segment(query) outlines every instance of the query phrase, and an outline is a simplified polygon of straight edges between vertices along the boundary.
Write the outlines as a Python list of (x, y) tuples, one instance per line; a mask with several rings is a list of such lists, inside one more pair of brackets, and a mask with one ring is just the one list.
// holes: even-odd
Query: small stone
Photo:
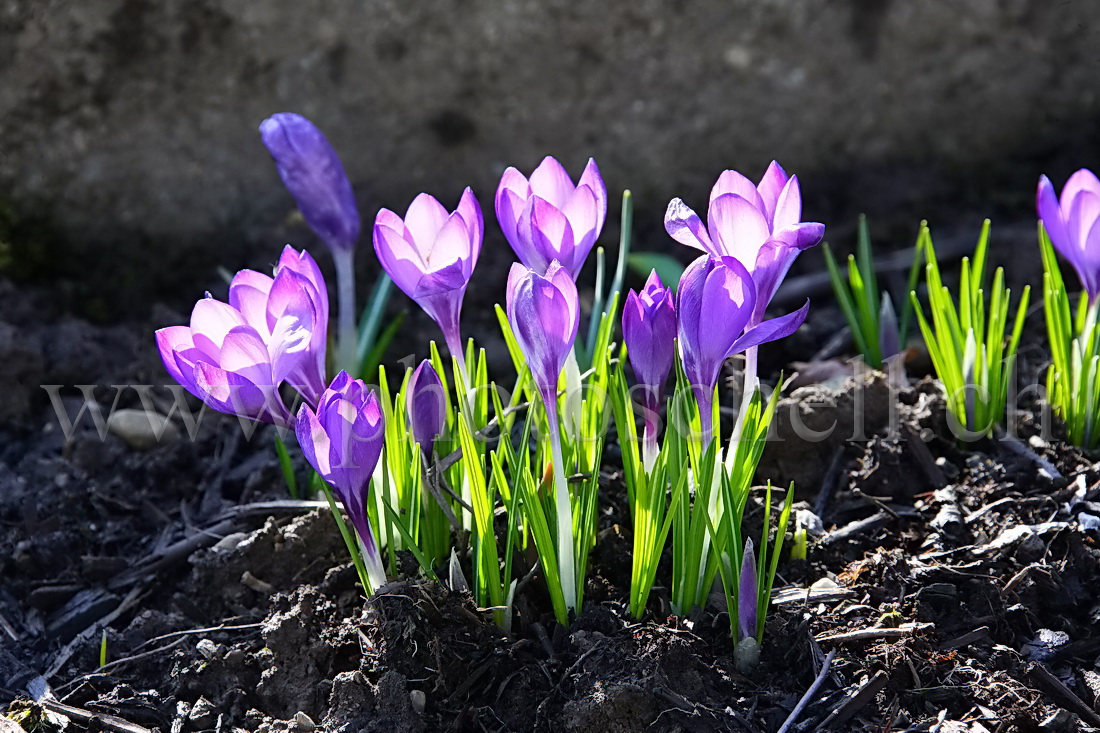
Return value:
[(237, 649), (232, 649), (227, 652), (224, 657), (224, 660), (227, 665), (234, 666), (238, 666), (242, 664), (246, 661), (247, 656), (244, 651)]
[(201, 655), (208, 660), (212, 660), (218, 656), (218, 648), (216, 643), (208, 639), (202, 639), (197, 643), (196, 648)]
[(409, 693), (410, 702), (414, 711), (418, 714), (422, 715), (425, 711), (426, 707), (426, 694), (421, 690), (411, 690)]
[(179, 429), (158, 412), (133, 409), (120, 409), (113, 413), (108, 422), (108, 428), (110, 432), (120, 438), (135, 450), (148, 450), (162, 443), (167, 443), (179, 438)]
[(276, 588), (272, 585), (256, 577), (247, 570), (242, 575), (240, 582), (247, 587), (255, 591), (264, 595), (271, 595), (276, 592)]
[(249, 537), (249, 534), (244, 532), (236, 532), (225, 536), (220, 540), (211, 548), (214, 552), (221, 553), (229, 552), (233, 550)]
[(294, 720), (297, 729), (303, 733), (312, 733), (315, 729), (315, 724), (312, 720), (306, 713), (299, 711), (295, 716)]
[(188, 718), (193, 728), (200, 730), (212, 727), (216, 719), (216, 710), (214, 705), (204, 697), (200, 697), (191, 708)]
[(759, 664), (761, 651), (760, 646), (753, 637), (747, 637), (739, 642), (735, 650), (734, 658), (736, 667), (741, 674), (746, 675), (750, 674), (753, 670)]

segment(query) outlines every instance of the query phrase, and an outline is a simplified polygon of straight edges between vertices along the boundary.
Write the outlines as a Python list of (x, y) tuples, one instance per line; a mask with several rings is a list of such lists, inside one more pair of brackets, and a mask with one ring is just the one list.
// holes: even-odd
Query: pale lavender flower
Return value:
[(495, 198), (496, 216), (507, 240), (523, 264), (543, 274), (553, 260), (557, 260), (575, 280), (601, 231), (606, 218), (607, 202), (606, 188), (595, 161), (591, 158), (576, 185), (557, 160), (548, 155), (528, 178), (514, 168), (508, 168), (502, 176)]

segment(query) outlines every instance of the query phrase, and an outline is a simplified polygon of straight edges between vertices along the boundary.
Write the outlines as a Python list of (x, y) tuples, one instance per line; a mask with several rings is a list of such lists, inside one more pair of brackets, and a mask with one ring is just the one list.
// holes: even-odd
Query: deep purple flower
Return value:
[(304, 455), (309, 463), (332, 488), (342, 503), (361, 542), (364, 560), (374, 591), (385, 579), (379, 549), (368, 516), (368, 499), (371, 479), (383, 448), (385, 427), (383, 414), (376, 395), (360, 380), (353, 379), (345, 372), (340, 372), (319, 399), (316, 412), (307, 405), (301, 406), (296, 423), (296, 434)]
[(523, 264), (540, 273), (544, 273), (553, 260), (559, 261), (575, 280), (601, 231), (606, 217), (607, 203), (606, 188), (595, 161), (590, 159), (578, 182), (574, 184), (567, 172), (553, 157), (547, 156), (531, 175), (530, 180), (512, 166), (504, 172), (497, 190), (495, 200), (496, 215), (506, 238)]
[(1080, 169), (1070, 177), (1063, 188), (1059, 199), (1050, 180), (1044, 175), (1040, 177), (1037, 194), (1037, 206), (1039, 217), (1055, 249), (1070, 262), (1077, 272), (1082, 285), (1093, 301), (1100, 293), (1100, 181), (1090, 170)]
[(739, 640), (755, 637), (758, 616), (756, 559), (752, 540), (747, 538), (743, 556), (738, 589), (738, 606)]
[(642, 404), (645, 409), (643, 436), (643, 453), (647, 469), (651, 469), (656, 459), (656, 430), (657, 416), (664, 392), (665, 383), (672, 367), (675, 354), (676, 323), (673, 291), (665, 286), (654, 269), (640, 294), (631, 289), (625, 299), (622, 323), (623, 337), (637, 382), (642, 389)]
[(315, 403), (325, 386), (325, 350), (328, 310), (327, 293), (322, 275), (309, 254), (286, 247), (272, 277), (250, 270), (239, 271), (230, 285), (229, 304), (207, 297), (195, 304), (189, 326), (174, 326), (158, 330), (155, 335), (162, 360), (171, 377), (215, 410), (289, 427), (293, 418), (279, 394), (278, 386), (287, 382), (296, 388), (306, 401)]
[(300, 211), (308, 224), (331, 249), (351, 249), (357, 241), (360, 231), (360, 218), (352, 189), (339, 158), (321, 131), (303, 116), (292, 113), (277, 113), (262, 122), (259, 129), (264, 144), (272, 155), (284, 184), (296, 200)]
[(757, 301), (748, 323), (750, 327), (762, 322), (765, 311), (794, 260), (800, 252), (820, 242), (825, 231), (821, 223), (801, 222), (801, 195), (797, 176), (788, 177), (780, 165), (773, 161), (757, 186), (737, 171), (727, 170), (721, 175), (711, 191), (708, 215), (708, 228), (704, 226), (699, 216), (678, 198), (671, 200), (665, 215), (666, 232), (680, 243), (702, 250), (716, 257), (734, 257), (750, 271), (755, 282)]
[(431, 460), (434, 441), (443, 431), (446, 421), (446, 399), (440, 377), (429, 360), (424, 360), (411, 375), (405, 390), (407, 419), (414, 440), (420, 445), (425, 460)]
[(450, 213), (432, 196), (422, 193), (413, 200), (404, 218), (387, 209), (382, 209), (377, 216), (373, 236), (375, 250), (384, 268), (399, 288), (420, 305), (440, 326), (449, 349), (462, 363), (463, 355), (459, 324), (462, 301), (481, 249), (483, 234), (483, 221), (481, 209), (471, 189), (466, 188), (454, 212)]
[(554, 401), (559, 376), (576, 338), (579, 320), (579, 301), (577, 289), (567, 270), (556, 260), (551, 262), (544, 275), (518, 263), (513, 264), (509, 274), (507, 289), (507, 312), (513, 332), (530, 368), (535, 383), (546, 400)]
[(695, 393), (701, 412), (704, 446), (712, 438), (711, 413), (712, 397), (722, 365), (726, 358), (754, 346), (784, 337), (795, 331), (806, 319), (809, 301), (799, 310), (745, 330), (757, 303), (757, 294), (753, 278), (736, 258), (703, 255), (690, 264), (681, 278), (677, 293), (676, 311), (678, 327), (678, 345), (686, 376)]

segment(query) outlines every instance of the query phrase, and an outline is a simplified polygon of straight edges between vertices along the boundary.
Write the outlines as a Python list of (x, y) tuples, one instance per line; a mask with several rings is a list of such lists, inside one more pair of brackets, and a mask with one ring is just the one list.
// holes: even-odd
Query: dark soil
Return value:
[[(567, 630), (554, 624), (540, 578), (534, 577), (517, 593), (515, 626), (506, 635), (463, 593), (407, 573), (364, 602), (328, 510), (289, 501), (267, 426), (247, 438), (234, 418), (207, 414), (192, 442), (182, 424), (177, 438), (142, 452), (110, 433), (103, 440), (87, 414), (67, 441), (42, 384), (61, 384), (70, 418), (84, 401), (74, 384), (165, 384), (151, 336), (153, 327), (185, 320), (177, 314), (155, 312), (151, 324), (97, 327), (50, 310), (47, 295), (0, 283), (0, 540), (0, 701), (25, 714), (63, 713), (77, 730), (428, 731), (777, 731), (833, 653), (832, 664), (790, 731), (1071, 731), (1100, 726), (1100, 530), (1100, 463), (1057, 440), (1038, 439), (1040, 414), (1025, 410), (1020, 417), (1020, 442), (986, 441), (961, 447), (948, 437), (941, 399), (914, 360), (894, 432), (882, 411), (890, 395), (881, 378), (866, 377), (864, 438), (805, 445), (788, 431), (793, 414), (828, 423), (852, 401), (852, 382), (838, 391), (812, 383), (784, 400), (760, 479), (796, 477), (802, 519), (821, 518), (806, 561), (782, 560), (760, 666), (747, 676), (737, 671), (720, 591), (705, 611), (690, 618), (670, 617), (664, 588), (656, 588), (645, 620), (628, 617), (630, 525), (621, 478), (613, 464), (604, 468), (600, 541), (594, 551), (584, 613)], [(777, 371), (818, 351), (840, 326), (835, 310), (823, 305), (791, 344), (770, 350), (764, 367)], [(1022, 380), (1041, 367), (1042, 315), (1033, 315), (1021, 360)], [(754, 492), (747, 522), (759, 529), (764, 490)], [(136, 391), (121, 391), (117, 407), (142, 407)], [(106, 411), (116, 391), (103, 385), (94, 392)], [(157, 389), (161, 409), (170, 404), (169, 392)], [(105, 631), (107, 666), (99, 667)], [(1040, 469), (1047, 460), (1061, 476)]]

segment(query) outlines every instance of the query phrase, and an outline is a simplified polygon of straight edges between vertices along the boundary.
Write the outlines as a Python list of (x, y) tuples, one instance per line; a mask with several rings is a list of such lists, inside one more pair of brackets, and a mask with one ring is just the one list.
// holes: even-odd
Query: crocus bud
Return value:
[(1037, 194), (1037, 206), (1039, 217), (1055, 249), (1070, 262), (1076, 271), (1081, 283), (1092, 301), (1100, 294), (1100, 180), (1088, 169), (1080, 169), (1070, 177), (1063, 188), (1059, 199), (1050, 180), (1044, 175), (1040, 177)]
[(427, 194), (416, 196), (403, 218), (388, 209), (382, 209), (377, 216), (373, 233), (374, 248), (383, 267), (400, 289), (416, 302), (440, 326), (450, 351), (461, 360), (462, 356), (459, 321), (463, 298), (481, 249), (483, 234), (483, 221), (481, 209), (471, 189), (466, 188), (455, 211), (450, 213), (433, 197)]
[(752, 326), (763, 321), (765, 311), (798, 253), (820, 242), (825, 231), (821, 223), (801, 222), (801, 195), (797, 176), (788, 176), (774, 160), (758, 185), (737, 172), (728, 169), (719, 178), (711, 192), (707, 227), (703, 225), (699, 216), (678, 198), (671, 201), (665, 214), (665, 227), (669, 235), (681, 243), (704, 251), (716, 257), (734, 257), (748, 269), (754, 280), (758, 299), (747, 325)]
[(278, 385), (291, 383), (308, 402), (315, 403), (324, 389), (324, 360), (328, 309), (327, 292), (319, 269), (308, 254), (286, 247), (273, 277), (249, 270), (238, 271), (230, 285), (229, 304), (208, 297), (196, 303), (189, 326), (173, 326), (156, 331), (156, 339), (162, 360), (171, 377), (215, 410), (288, 427), (294, 420), (279, 394)]
[(507, 240), (523, 264), (543, 274), (553, 260), (557, 260), (575, 280), (601, 231), (606, 217), (607, 192), (595, 161), (591, 158), (576, 185), (555, 158), (547, 156), (528, 178), (514, 168), (508, 168), (502, 176), (495, 198), (496, 215)]
[(747, 539), (743, 554), (738, 591), (738, 606), (739, 640), (755, 637), (756, 633), (758, 607), (757, 602), (757, 582), (756, 561), (752, 539)]
[(509, 274), (507, 289), (507, 312), (513, 332), (530, 368), (535, 383), (548, 405), (556, 393), (558, 378), (577, 335), (579, 319), (579, 300), (576, 285), (566, 269), (554, 259), (543, 275), (518, 263), (513, 264)]
[(673, 291), (665, 287), (654, 269), (640, 294), (630, 289), (625, 301), (622, 322), (623, 336), (628, 352), (628, 356), (638, 384), (646, 387), (644, 395), (646, 407), (655, 411), (664, 390), (664, 386), (672, 366), (675, 352), (676, 324)]
[(745, 330), (758, 300), (753, 278), (736, 258), (703, 255), (688, 266), (681, 278), (677, 293), (676, 309), (679, 351), (686, 375), (699, 403), (703, 425), (704, 444), (711, 438), (710, 411), (713, 393), (723, 363), (726, 358), (754, 346), (781, 338), (794, 332), (804, 321), (808, 312), (809, 302), (797, 311)]
[(376, 587), (385, 580), (378, 545), (368, 519), (368, 499), (371, 478), (380, 457), (384, 441), (384, 417), (376, 395), (360, 380), (351, 379), (346, 372), (340, 372), (319, 399), (316, 412), (305, 404), (300, 409), (295, 427), (298, 440), (307, 461), (332, 488), (342, 503), (361, 542), (364, 559), (371, 581)]
[(425, 459), (430, 460), (435, 439), (444, 431), (446, 417), (446, 399), (440, 377), (429, 360), (424, 360), (412, 374), (406, 387), (406, 409), (408, 422), (413, 438), (420, 446)]
[(339, 158), (321, 131), (303, 116), (292, 113), (278, 113), (263, 121), (259, 128), (263, 141), (273, 158), (284, 184), (296, 200), (299, 209), (308, 224), (331, 249), (351, 249), (357, 241), (360, 231), (360, 218), (352, 189)]

